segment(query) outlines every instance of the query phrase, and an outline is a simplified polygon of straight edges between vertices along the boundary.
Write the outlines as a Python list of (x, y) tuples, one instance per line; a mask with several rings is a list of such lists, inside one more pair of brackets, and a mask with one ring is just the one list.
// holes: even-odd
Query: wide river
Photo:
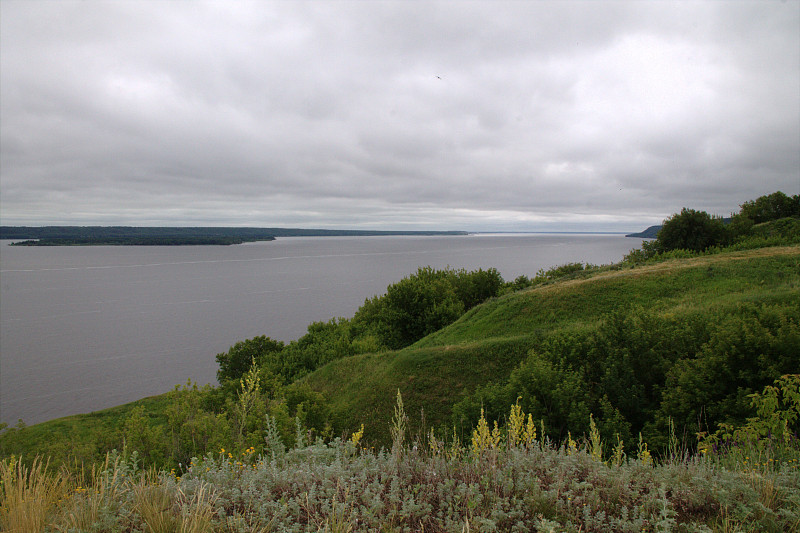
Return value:
[(507, 281), (567, 262), (606, 264), (619, 260), (642, 241), (617, 235), (562, 234), (479, 234), (466, 236), (429, 236), (282, 238), (275, 241), (232, 246), (120, 247), (12, 247), (0, 240), (0, 421), (14, 424), (19, 418), (30, 424), (72, 414), (94, 411), (164, 392), (191, 379), (201, 384), (215, 383), (216, 356), (238, 341), (263, 334), (286, 342), (300, 337), (311, 322), (351, 316), (367, 297), (384, 293), (387, 286), (425, 266), (473, 269), (496, 267)]

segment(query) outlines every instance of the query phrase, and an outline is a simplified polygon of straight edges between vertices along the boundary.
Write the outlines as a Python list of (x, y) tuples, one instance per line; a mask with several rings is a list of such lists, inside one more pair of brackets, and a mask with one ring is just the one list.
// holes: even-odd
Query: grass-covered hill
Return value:
[[(641, 431), (656, 453), (665, 446), (671, 422), (689, 447), (695, 447), (697, 431), (713, 432), (720, 422), (740, 423), (753, 414), (747, 395), (757, 392), (783, 374), (798, 372), (800, 361), (800, 245), (768, 247), (590, 269), (579, 266), (550, 280), (542, 274), (534, 286), (493, 298), (469, 310), (453, 323), (402, 349), (362, 353), (334, 359), (286, 386), (277, 383), (274, 375), (259, 382), (262, 404), (251, 408), (260, 418), (237, 430), (235, 413), (245, 390), (237, 379), (234, 389), (187, 386), (163, 395), (89, 414), (71, 416), (23, 428), (8, 428), (0, 438), (0, 454), (46, 454), (61, 463), (72, 457), (91, 462), (112, 448), (136, 447), (145, 459), (166, 467), (218, 447), (232, 448), (238, 430), (247, 446), (263, 447), (263, 417), (266, 412), (277, 419), (288, 444), (294, 439), (296, 416), (313, 435), (348, 435), (365, 424), (364, 440), (379, 447), (391, 441), (389, 429), (397, 392), (401, 392), (410, 420), (410, 430), (419, 434), (433, 428), (439, 433), (467, 437), (484, 409), (488, 418), (503, 421), (509, 406), (517, 401), (544, 426), (547, 434), (556, 441), (587, 433), (590, 413), (597, 420), (607, 443), (618, 435), (631, 445)], [(315, 325), (310, 331), (336, 332), (341, 321)], [(305, 353), (293, 345), (278, 354), (289, 356)]]
[[(571, 428), (556, 419), (568, 409), (577, 410), (576, 423), (591, 412), (600, 417), (604, 396), (636, 396), (636, 401), (664, 402), (663, 386), (683, 386), (683, 367), (694, 368), (730, 328), (746, 328), (732, 332), (726, 354), (732, 357), (737, 350), (751, 350), (752, 364), (733, 369), (717, 366), (718, 372), (743, 373), (753, 369), (753, 375), (740, 375), (736, 395), (754, 393), (783, 373), (800, 370), (800, 246), (786, 246), (677, 259), (632, 268), (621, 266), (577, 273), (563, 279), (492, 299), (468, 312), (457, 321), (402, 350), (376, 354), (362, 354), (332, 362), (308, 376), (304, 382), (327, 397), (338, 427), (357, 428), (363, 422), (368, 429), (367, 436), (385, 443), (396, 390), (401, 391), (407, 411), (431, 427), (459, 424), (454, 412), (465, 417), (463, 429), (471, 430), (482, 402), (492, 416), (500, 416), (519, 395), (525, 408), (560, 428), (554, 438), (585, 429), (583, 423)], [(565, 398), (553, 397), (547, 406), (524, 394), (534, 389), (533, 380), (550, 378), (544, 387), (555, 388), (576, 379), (590, 390), (564, 391)], [(633, 429), (659, 433), (654, 414), (692, 419), (694, 410), (653, 404), (650, 421), (642, 419)], [(597, 373), (600, 358), (632, 374), (615, 380)], [(769, 370), (756, 368), (763, 351), (771, 349), (783, 355), (776, 355)], [(707, 415), (707, 419), (686, 430), (710, 429), (707, 422), (722, 422)], [(545, 363), (551, 368), (538, 374), (523, 369)], [(649, 358), (647, 362), (622, 368), (629, 358)], [(619, 344), (601, 354), (602, 343), (611, 344), (615, 335)], [(728, 398), (715, 398), (713, 389), (708, 391), (713, 401), (735, 401)], [(632, 408), (626, 421), (631, 424)]]

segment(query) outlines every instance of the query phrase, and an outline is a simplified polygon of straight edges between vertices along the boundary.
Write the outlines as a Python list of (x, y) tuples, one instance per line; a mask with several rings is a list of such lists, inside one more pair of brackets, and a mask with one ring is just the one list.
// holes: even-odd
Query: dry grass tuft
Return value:
[(53, 475), (47, 473), (47, 463), (43, 463), (39, 457), (35, 458), (31, 466), (27, 467), (20, 458), (12, 457), (0, 462), (0, 525), (3, 531), (25, 533), (40, 531), (51, 521), (52, 515), (56, 512), (58, 503), (66, 497), (67, 485), (65, 477), (60, 473)]

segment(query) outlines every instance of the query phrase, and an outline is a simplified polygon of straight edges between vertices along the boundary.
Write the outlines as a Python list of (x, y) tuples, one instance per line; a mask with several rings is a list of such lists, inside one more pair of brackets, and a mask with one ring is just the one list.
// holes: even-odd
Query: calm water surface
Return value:
[(600, 265), (620, 260), (631, 249), (640, 246), (641, 240), (615, 235), (558, 235), (554, 234), (478, 235), (471, 236), (282, 238), (275, 241), (234, 246), (140, 247), (8, 247), (8, 240), (0, 243), (0, 421), (14, 424), (20, 417), (29, 424), (67, 415), (93, 411), (164, 392), (191, 379), (201, 384), (215, 383), (216, 356), (238, 341), (262, 334), (288, 342), (304, 334), (308, 323), (352, 315), (367, 297), (384, 293), (387, 286), (425, 266), (474, 269), (496, 267), (506, 280), (568, 262), (586, 261)]

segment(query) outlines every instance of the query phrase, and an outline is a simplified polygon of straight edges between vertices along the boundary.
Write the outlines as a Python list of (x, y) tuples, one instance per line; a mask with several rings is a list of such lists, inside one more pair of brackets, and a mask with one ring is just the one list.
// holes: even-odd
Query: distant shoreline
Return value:
[(94, 238), (50, 238), (34, 240), (24, 240), (11, 243), (10, 246), (37, 246), (41, 247), (58, 246), (186, 246), (209, 245), (229, 245), (242, 244), (246, 242), (267, 241), (275, 240), (274, 236), (255, 239), (245, 239), (233, 236), (229, 237), (198, 236), (196, 237), (116, 237), (106, 238), (102, 237)]
[(220, 245), (230, 245), (261, 241), (271, 241), (279, 237), (361, 236), (384, 236), (469, 235), (464, 231), (394, 231), (309, 229), (291, 228), (173, 227), (86, 226), (50, 226), (38, 227), (16, 226), (1, 226), (0, 231), (0, 239), (21, 241), (10, 244), (16, 246), (87, 246), (98, 245), (133, 246)]
[(491, 235), (495, 234), (504, 235), (529, 235), (547, 234), (580, 235), (620, 235), (627, 236), (626, 232), (610, 231), (475, 231), (467, 233), (478, 235)]

